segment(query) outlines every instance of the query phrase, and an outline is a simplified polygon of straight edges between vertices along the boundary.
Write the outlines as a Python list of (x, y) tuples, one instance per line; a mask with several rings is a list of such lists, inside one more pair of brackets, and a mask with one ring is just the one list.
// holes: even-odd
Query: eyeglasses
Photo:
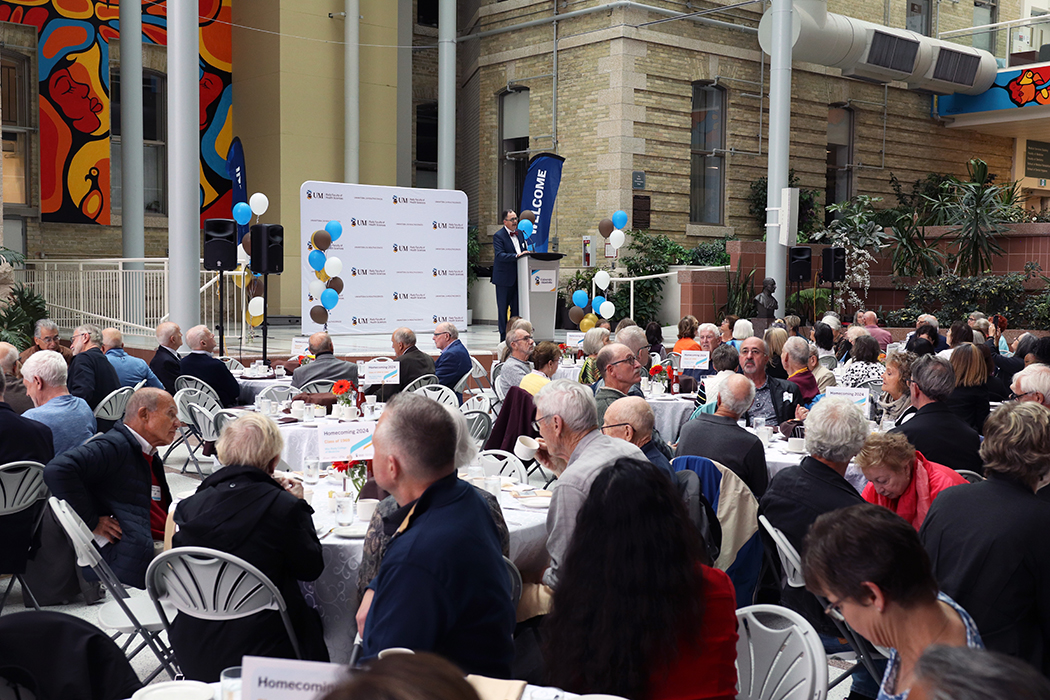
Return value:
[(518, 217), (509, 217), (505, 219), (503, 221), (516, 222), (519, 220)]
[(529, 341), (533, 341), (533, 336), (529, 335), (526, 335), (511, 342)]
[(538, 434), (540, 431), (540, 424), (544, 421), (555, 416), (551, 415), (548, 416), (539, 417), (532, 421), (532, 427)]
[(620, 424), (603, 425), (600, 429), (603, 434), (608, 434), (605, 432), (609, 429), (632, 425), (629, 423), (618, 423)]
[(1032, 391), (1026, 392), (1020, 393), (1022, 394), (1017, 394), (1011, 391), (1009, 395), (1009, 400), (1014, 401), (1020, 400), (1023, 397), (1036, 392)]
[(40, 339), (46, 342), (58, 342), (60, 338), (58, 334), (50, 336), (39, 336)]
[(831, 603), (826, 607), (824, 609), (824, 613), (833, 619), (842, 622), (846, 622), (846, 619), (843, 614), (840, 607), (841, 601), (837, 603)]
[(447, 332), (434, 332), (433, 335), (435, 338), (441, 335), (450, 335), (450, 333), (446, 331)]
[(613, 362), (606, 365), (606, 370), (616, 365), (624, 363), (630, 363), (633, 365), (639, 365), (641, 364), (637, 357), (631, 356), (618, 361)]

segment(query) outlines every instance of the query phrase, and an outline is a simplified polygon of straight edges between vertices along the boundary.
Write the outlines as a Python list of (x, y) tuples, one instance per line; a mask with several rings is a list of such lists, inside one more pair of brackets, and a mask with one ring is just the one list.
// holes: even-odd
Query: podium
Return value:
[(557, 314), (557, 297), (559, 277), (560, 261), (564, 253), (530, 252), (517, 258), (518, 296), (519, 316), (532, 322), (534, 339), (538, 342), (542, 340), (553, 340)]

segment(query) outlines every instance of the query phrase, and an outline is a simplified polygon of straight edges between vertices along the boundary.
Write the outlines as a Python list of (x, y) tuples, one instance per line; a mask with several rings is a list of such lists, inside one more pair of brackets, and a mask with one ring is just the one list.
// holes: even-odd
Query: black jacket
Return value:
[(375, 394), (379, 402), (385, 402), (401, 391), (412, 381), (427, 374), (435, 374), (435, 364), (433, 359), (416, 346), (412, 346), (394, 360), (400, 364), (400, 383), (396, 385), (373, 385), (367, 388), (365, 393), (369, 395)]
[[(776, 415), (776, 419), (778, 424), (795, 419), (795, 410), (802, 402), (801, 393), (797, 384), (786, 380), (778, 379), (766, 374), (766, 385), (770, 389), (772, 401)], [(785, 393), (790, 394), (790, 398), (785, 399)], [(750, 420), (750, 411), (747, 415)]]
[(977, 386), (957, 386), (945, 401), (951, 411), (979, 434), (983, 434), (984, 423), (990, 413), (989, 402), (989, 392), (987, 384), (982, 384)]
[(181, 373), (180, 360), (176, 354), (168, 348), (159, 345), (152, 359), (149, 364), (150, 368), (162, 383), (166, 391), (173, 395), (176, 391), (175, 385), (175, 381)]
[(731, 418), (715, 415), (702, 414), (684, 424), (680, 432), (675, 456), (690, 455), (702, 456), (720, 463), (736, 473), (747, 485), (757, 499), (761, 499), (767, 488), (768, 474), (763, 445), (760, 439), (740, 426)]
[[(69, 393), (85, 400), (93, 411), (112, 392), (120, 388), (121, 384), (114, 368), (103, 352), (96, 346), (74, 356), (68, 372), (67, 385)], [(113, 421), (99, 419), (97, 422), (99, 431), (106, 431), (113, 427)]]
[(122, 533), (121, 539), (102, 548), (102, 555), (122, 583), (144, 589), (145, 571), (153, 557), (153, 541), (150, 523), (152, 475), (156, 476), (162, 492), (162, 505), (166, 510), (172, 499), (159, 459), (152, 465), (146, 461), (138, 441), (122, 422), (117, 422), (113, 429), (82, 446), (66, 451), (45, 466), (45, 482), (55, 496), (68, 502), (90, 529), (96, 528), (100, 516), (114, 515), (119, 523)]
[[(44, 424), (18, 416), (7, 402), (0, 402), (0, 464), (26, 460), (46, 464), (54, 457), (53, 440), (50, 428)], [(30, 550), (29, 546), (35, 524), (45, 504), (42, 500), (35, 506), (17, 513), (0, 516), (0, 531), (4, 532), (0, 540), (0, 571), (7, 573), (24, 573)]]
[(956, 486), (942, 491), (934, 501), (920, 530), (920, 537), (930, 557), (934, 573), (941, 589), (967, 610), (977, 624), (986, 648), (1025, 660), (1046, 675), (1050, 675), (1050, 539), (1045, 535), (1050, 529), (1050, 504), (1036, 497), (1029, 487), (992, 471), (984, 482)]
[[(173, 536), (173, 545), (211, 547), (237, 556), (258, 567), (275, 585), (284, 597), (304, 659), (328, 661), (319, 614), (307, 605), (297, 581), (314, 581), (324, 570), (321, 544), (315, 532), (310, 504), (284, 490), (280, 484), (259, 468), (231, 464), (206, 478), (194, 495), (179, 503), (173, 516), (180, 530)], [(239, 620), (209, 621), (178, 614), (171, 625), (171, 640), (182, 670), (191, 679), (214, 682), (225, 667), (239, 665), (242, 655), (296, 658), (278, 611), (265, 611)]]
[(944, 402), (935, 402), (919, 408), (911, 419), (890, 431), (904, 434), (915, 448), (929, 460), (949, 467), (956, 470), (964, 469), (979, 473), (983, 471), (982, 461), (979, 454), (980, 437), (974, 429), (952, 412)]
[(207, 354), (194, 352), (182, 359), (180, 366), (181, 374), (193, 376), (205, 382), (215, 390), (224, 408), (236, 405), (240, 389), (237, 381), (223, 362)]
[[(760, 502), (760, 512), (768, 518), (771, 524), (782, 532), (800, 554), (805, 536), (811, 524), (824, 513), (865, 502), (860, 494), (841, 476), (829, 467), (807, 455), (798, 467), (790, 467), (779, 472), (774, 476)], [(838, 637), (839, 633), (833, 622), (825, 615), (816, 597), (803, 588), (793, 588), (787, 585), (782, 592), (781, 603), (803, 615), (820, 633)]]

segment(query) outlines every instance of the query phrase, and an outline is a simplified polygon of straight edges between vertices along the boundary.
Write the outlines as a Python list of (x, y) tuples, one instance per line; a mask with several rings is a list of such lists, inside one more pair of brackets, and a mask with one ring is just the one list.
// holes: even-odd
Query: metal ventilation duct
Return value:
[[(845, 76), (881, 84), (895, 80), (906, 81), (910, 89), (939, 94), (963, 93), (978, 94), (988, 89), (994, 82), (998, 67), (994, 57), (988, 52), (927, 37), (912, 31), (888, 27), (827, 12), (825, 0), (795, 0), (794, 5), (792, 31), (792, 59), (841, 69)], [(767, 11), (759, 25), (759, 44), (766, 53), (770, 53), (772, 42), (772, 16)]]

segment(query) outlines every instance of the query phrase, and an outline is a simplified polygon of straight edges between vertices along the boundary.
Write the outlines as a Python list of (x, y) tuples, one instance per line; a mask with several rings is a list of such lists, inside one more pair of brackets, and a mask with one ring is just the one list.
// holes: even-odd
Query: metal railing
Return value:
[[(80, 260), (26, 260), (23, 268), (15, 270), (15, 279), (42, 295), (47, 302), (49, 315), (62, 329), (68, 331), (84, 323), (116, 328), (126, 335), (152, 336), (158, 324), (168, 319), (168, 260), (164, 258), (113, 258)], [(225, 325), (228, 338), (247, 338), (250, 328), (246, 319), (249, 284), (237, 284), (234, 273), (225, 275)], [(200, 322), (214, 329), (219, 323), (218, 299), (219, 273), (200, 269)]]
[[(677, 277), (678, 273), (676, 270), (672, 272), (628, 278), (622, 277), (614, 277), (610, 279), (610, 283), (613, 284), (628, 282), (630, 283), (630, 309), (629, 318), (634, 318), (634, 282), (639, 281), (673, 277)], [(592, 278), (591, 295), (592, 300), (595, 296), (597, 287)]]
[(1002, 68), (1039, 63), (1050, 62), (1050, 14), (1031, 17), (953, 30), (938, 32), (937, 38), (986, 50), (994, 55)]

